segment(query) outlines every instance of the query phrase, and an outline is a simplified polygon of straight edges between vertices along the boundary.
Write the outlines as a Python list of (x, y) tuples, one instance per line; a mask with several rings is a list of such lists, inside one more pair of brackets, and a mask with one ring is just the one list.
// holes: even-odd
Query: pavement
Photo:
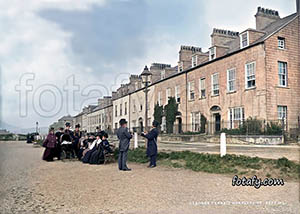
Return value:
[[(253, 157), (257, 157), (275, 159), (285, 157), (293, 161), (300, 162), (300, 146), (296, 144), (292, 145), (251, 145), (227, 144), (227, 154), (244, 155)], [(159, 142), (158, 146), (159, 150), (184, 151), (186, 150), (194, 152), (202, 153), (219, 154), (220, 152), (220, 144), (211, 143), (179, 142)]]
[(279, 213), (288, 214), (298, 214), (300, 209), (299, 196), (299, 182), (285, 181), (284, 186), (268, 186), (257, 189), (253, 187), (232, 187), (232, 175), (223, 175), (194, 172), (190, 170), (170, 168), (165, 166), (159, 166), (153, 169), (146, 168), (146, 164), (128, 164), (132, 171), (128, 172), (118, 171), (116, 163), (104, 165), (87, 165), (77, 161), (63, 161), (46, 162), (41, 160), (43, 149), (24, 142), (0, 142), (0, 214), (15, 213), (36, 213), (113, 214), (195, 214), (203, 213), (208, 214), (229, 214), (233, 213), (248, 214), (258, 213), (263, 214)]

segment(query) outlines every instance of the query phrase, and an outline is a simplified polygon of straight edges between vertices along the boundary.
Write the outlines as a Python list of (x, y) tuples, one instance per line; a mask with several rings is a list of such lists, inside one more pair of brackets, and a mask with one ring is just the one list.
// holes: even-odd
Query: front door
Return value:
[(179, 134), (182, 133), (182, 119), (181, 118), (177, 118), (178, 122), (178, 132)]
[(215, 124), (215, 132), (220, 132), (221, 130), (221, 115), (219, 113), (215, 113), (217, 114), (214, 114)]

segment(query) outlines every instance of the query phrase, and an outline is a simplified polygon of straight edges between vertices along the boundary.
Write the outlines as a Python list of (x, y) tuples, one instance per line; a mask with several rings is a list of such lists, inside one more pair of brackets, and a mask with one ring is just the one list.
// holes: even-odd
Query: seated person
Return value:
[(103, 131), (102, 134), (102, 138), (101, 145), (103, 148), (106, 154), (107, 153), (113, 153), (113, 152), (109, 143), (107, 139), (108, 138), (108, 134), (107, 133)]
[(84, 138), (80, 139), (79, 147), (80, 145), (78, 152), (78, 160), (82, 160), (81, 159), (83, 155), (84, 149), (85, 151), (88, 147), (88, 143), (89, 137), (88, 135), (85, 135)]
[(83, 151), (83, 155), (81, 156), (83, 156), (89, 151), (92, 146), (92, 145), (95, 140), (95, 138), (93, 134), (88, 134), (89, 138), (88, 136), (87, 144), (87, 148)]
[(89, 161), (90, 164), (103, 164), (105, 161), (105, 154), (109, 153), (113, 153), (112, 148), (111, 150), (110, 145), (108, 141), (107, 142), (108, 134), (106, 132), (102, 131), (99, 133), (101, 137), (101, 141), (100, 144), (97, 145), (97, 148), (92, 154)]
[(82, 158), (82, 162), (85, 163), (89, 163), (90, 158), (93, 152), (97, 150), (98, 147), (101, 142), (101, 135), (99, 134), (97, 134), (96, 139), (89, 147), (88, 149), (89, 149), (84, 155)]

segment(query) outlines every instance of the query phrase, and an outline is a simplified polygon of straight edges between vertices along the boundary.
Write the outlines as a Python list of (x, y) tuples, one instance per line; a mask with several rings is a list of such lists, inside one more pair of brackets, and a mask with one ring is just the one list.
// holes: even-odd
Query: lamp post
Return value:
[(36, 133), (38, 133), (38, 122), (36, 122)]
[(151, 83), (151, 78), (152, 74), (149, 70), (147, 66), (146, 65), (141, 75), (142, 79), (142, 83), (143, 82), (145, 86), (145, 91), (144, 89), (145, 95), (145, 131), (146, 131), (150, 130), (148, 128), (148, 94), (149, 90), (148, 88), (150, 81)]

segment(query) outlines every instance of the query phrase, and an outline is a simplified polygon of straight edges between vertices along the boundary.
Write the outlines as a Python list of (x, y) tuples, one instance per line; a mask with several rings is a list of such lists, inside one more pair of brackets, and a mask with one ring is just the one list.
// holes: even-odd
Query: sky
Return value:
[(98, 98), (108, 95), (122, 83), (127, 82), (130, 74), (140, 74), (145, 66), (155, 62), (171, 64), (175, 66), (178, 60), (178, 52), (181, 45), (189, 45), (201, 47), (204, 51), (210, 47), (210, 37), (213, 28), (227, 29), (240, 32), (248, 28), (255, 28), (255, 15), (258, 6), (278, 10), (281, 17), (286, 16), (296, 11), (296, 0), (229, 0), (225, 1), (213, 0), (117, 0), (30, 0), (23, 1), (12, 0), (0, 0), (0, 79), (1, 83), (0, 96), (0, 128), (10, 125), (22, 128), (34, 127), (37, 120), (41, 126), (48, 126), (62, 116), (67, 114), (74, 115), (80, 112), (83, 106), (90, 104), (96, 104)]

